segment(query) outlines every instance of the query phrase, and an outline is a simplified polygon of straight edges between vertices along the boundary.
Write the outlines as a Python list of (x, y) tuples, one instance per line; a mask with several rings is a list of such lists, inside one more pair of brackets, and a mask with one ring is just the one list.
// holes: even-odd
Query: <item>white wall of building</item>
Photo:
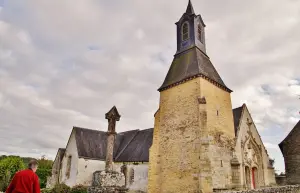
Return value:
[[(78, 162), (78, 155), (75, 137), (75, 133), (74, 130), (71, 134), (69, 141), (66, 148), (65, 155), (63, 158), (62, 163), (62, 167), (60, 175), (60, 183), (64, 183), (69, 186), (71, 187), (75, 185), (76, 183), (77, 174)], [(71, 161), (70, 177), (69, 178), (66, 176), (67, 168), (68, 156), (72, 156)]]
[[(129, 189), (130, 190), (138, 191), (138, 190), (142, 191), (147, 192), (148, 178), (148, 170), (149, 168), (148, 163), (141, 163), (137, 165), (131, 164), (127, 164), (128, 172), (132, 169), (133, 169), (134, 173), (134, 178), (133, 183), (127, 185), (127, 186)], [(121, 166), (124, 164), (122, 163), (114, 163), (114, 169), (119, 172), (121, 172)]]
[(97, 171), (105, 170), (105, 161), (95, 160), (80, 158), (79, 157), (78, 164), (78, 172), (76, 182), (77, 186), (78, 185), (90, 186), (92, 184), (93, 174), (96, 170)]

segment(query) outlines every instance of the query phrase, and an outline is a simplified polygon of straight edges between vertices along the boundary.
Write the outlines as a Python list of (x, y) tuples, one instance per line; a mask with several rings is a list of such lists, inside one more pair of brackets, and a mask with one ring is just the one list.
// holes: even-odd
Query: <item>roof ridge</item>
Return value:
[(231, 110), (236, 110), (243, 107), (243, 105), (238, 107), (237, 107)]
[[(239, 122), (237, 126), (237, 135), (238, 137), (238, 133), (239, 133), (242, 120), (242, 118), (244, 115), (245, 110), (246, 106), (243, 105), (239, 108), (241, 108), (241, 113), (239, 118)], [(249, 114), (250, 114), (250, 113), (248, 110)]]
[(122, 134), (134, 131), (138, 131), (140, 129), (132, 129), (134, 130), (129, 130), (121, 132), (117, 133), (119, 134)]
[[(65, 151), (67, 149), (65, 148), (58, 148), (56, 155), (52, 164), (52, 168), (53, 166), (55, 161), (60, 151)], [(60, 163), (60, 160), (59, 161)]]
[(135, 135), (130, 139), (132, 140), (128, 140), (130, 141), (126, 144), (128, 145), (124, 145), (126, 146), (120, 151), (118, 155), (116, 155), (115, 159), (117, 159), (124, 151), (133, 140), (137, 135), (138, 134), (140, 130), (139, 129), (137, 130), (136, 131)]
[(81, 127), (73, 126), (73, 129), (78, 130), (76, 129), (82, 130), (86, 130), (90, 131), (99, 132), (105, 133), (105, 131), (98, 130), (94, 129), (85, 128)]

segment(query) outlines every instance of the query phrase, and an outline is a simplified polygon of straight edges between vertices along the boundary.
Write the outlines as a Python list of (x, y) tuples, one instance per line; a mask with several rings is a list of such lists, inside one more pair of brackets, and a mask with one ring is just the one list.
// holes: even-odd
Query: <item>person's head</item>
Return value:
[(28, 168), (32, 170), (33, 172), (37, 172), (36, 171), (38, 167), (38, 162), (35, 160), (31, 160), (28, 164)]

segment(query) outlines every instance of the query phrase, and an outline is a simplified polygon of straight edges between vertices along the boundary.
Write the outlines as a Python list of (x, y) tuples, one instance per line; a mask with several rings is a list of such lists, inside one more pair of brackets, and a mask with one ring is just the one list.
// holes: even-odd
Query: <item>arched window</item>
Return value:
[(189, 27), (188, 22), (185, 22), (182, 26), (182, 41), (184, 41), (188, 39), (189, 37)]
[(203, 43), (202, 40), (202, 29), (200, 24), (198, 24), (198, 38), (201, 43)]

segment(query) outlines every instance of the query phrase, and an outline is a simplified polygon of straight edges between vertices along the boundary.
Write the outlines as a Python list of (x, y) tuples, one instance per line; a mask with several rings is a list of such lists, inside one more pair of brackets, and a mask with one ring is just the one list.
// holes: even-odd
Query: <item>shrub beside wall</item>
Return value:
[(55, 185), (53, 189), (44, 189), (40, 192), (45, 193), (87, 193), (87, 187), (80, 185), (75, 186), (72, 188), (68, 187), (66, 184), (62, 183), (63, 184), (59, 184)]

